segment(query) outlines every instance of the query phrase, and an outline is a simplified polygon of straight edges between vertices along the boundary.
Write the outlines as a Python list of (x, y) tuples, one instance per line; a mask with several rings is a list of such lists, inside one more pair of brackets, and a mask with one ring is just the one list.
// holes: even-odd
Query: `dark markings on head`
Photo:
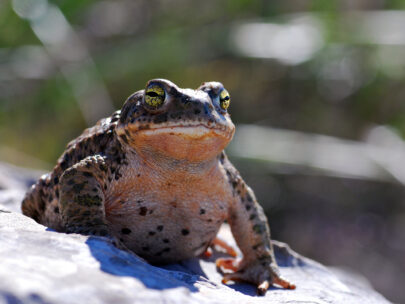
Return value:
[(164, 239), (163, 240), (164, 243), (169, 243), (169, 239), (166, 238)]
[(202, 215), (206, 213), (205, 209), (201, 208), (200, 211), (200, 215)]
[(159, 225), (158, 227), (157, 225), (157, 230), (160, 231), (162, 231), (164, 227), (163, 225)]
[(154, 231), (150, 231), (147, 233), (151, 236), (155, 235), (156, 232)]
[(190, 233), (188, 229), (182, 229), (181, 231), (182, 235), (186, 236), (187, 235)]

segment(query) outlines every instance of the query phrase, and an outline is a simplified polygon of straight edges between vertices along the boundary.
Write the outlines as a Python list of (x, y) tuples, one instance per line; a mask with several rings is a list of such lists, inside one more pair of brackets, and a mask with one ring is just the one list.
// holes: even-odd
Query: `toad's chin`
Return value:
[(139, 129), (132, 134), (133, 140), (136, 144), (136, 150), (141, 153), (157, 153), (165, 157), (193, 162), (208, 160), (215, 157), (226, 147), (233, 137), (234, 129), (229, 129), (211, 128), (204, 125), (177, 125), (177, 126), (143, 129)]

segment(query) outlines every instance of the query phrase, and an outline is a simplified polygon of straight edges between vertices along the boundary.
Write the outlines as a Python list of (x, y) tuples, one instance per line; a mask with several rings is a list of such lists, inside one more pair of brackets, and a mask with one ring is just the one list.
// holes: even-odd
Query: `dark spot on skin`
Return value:
[(149, 251), (150, 249), (150, 248), (146, 246), (141, 248), (143, 249), (141, 250), (145, 251)]
[(259, 243), (252, 246), (253, 251), (254, 250), (256, 250), (260, 245), (261, 247), (262, 243)]
[(61, 170), (66, 170), (68, 166), (68, 165), (66, 161), (62, 161), (60, 164), (60, 167), (63, 169)]
[(55, 195), (58, 199), (59, 197), (59, 190), (57, 189), (56, 188)]
[(104, 164), (100, 164), (100, 170), (104, 171), (102, 172), (107, 172), (107, 168), (108, 169), (106, 165)]
[(107, 190), (107, 184), (104, 185), (104, 190)]
[(57, 185), (59, 181), (59, 178), (57, 177), (55, 177), (54, 180), (53, 180), (55, 185)]
[(249, 220), (253, 220), (256, 216), (256, 214), (251, 214), (249, 218)]
[(212, 219), (208, 219), (207, 222), (211, 223), (213, 220)]
[(202, 112), (198, 109), (195, 109), (194, 114), (198, 115), (199, 114)]
[(67, 183), (68, 185), (72, 185), (76, 182), (72, 179), (71, 179), (70, 180), (69, 179)]
[(145, 207), (141, 207), (139, 213), (139, 215), (144, 216), (147, 214), (148, 209)]
[(251, 195), (249, 194), (247, 194), (246, 199), (250, 202), (252, 202), (253, 201)]
[(97, 196), (83, 195), (79, 196), (78, 195), (76, 201), (79, 205), (86, 206), (101, 206), (101, 201), (102, 201), (101, 197)]
[(158, 124), (159, 123), (166, 122), (167, 120), (167, 113), (163, 113), (161, 114), (156, 116), (154, 120), (154, 123)]
[(119, 241), (124, 242), (124, 239), (122, 238), (119, 239), (121, 240)]
[(57, 213), (58, 215), (59, 211), (59, 207), (55, 207), (54, 209), (54, 213)]
[(145, 124), (147, 125), (142, 125), (138, 127), (138, 130), (146, 130), (150, 129), (150, 128), (149, 124)]
[(205, 209), (201, 208), (200, 211), (200, 215), (206, 214), (204, 213), (206, 212)]
[(86, 217), (89, 216), (90, 216), (91, 212), (88, 210), (85, 211), (81, 214)]
[(122, 201), (121, 199), (120, 204), (122, 204), (122, 205), (126, 203), (123, 199)]
[(122, 228), (121, 232), (124, 234), (128, 235), (129, 234), (132, 232), (129, 228)]
[(163, 252), (170, 252), (171, 249), (168, 247), (167, 247), (163, 249)]
[(164, 227), (163, 225), (159, 225), (158, 227), (157, 225), (157, 230), (160, 231), (162, 231)]
[(258, 258), (259, 261), (269, 260), (270, 258), (270, 256), (266, 255), (262, 255), (259, 257)]
[(137, 174), (137, 177), (140, 177), (141, 175), (142, 174)]
[(155, 211), (153, 209), (149, 211), (149, 214), (151, 214)]
[(83, 175), (87, 177), (93, 177), (93, 174), (89, 172), (83, 172)]
[(186, 236), (187, 235), (189, 234), (189, 230), (187, 229), (182, 229), (181, 231), (182, 235)]
[(156, 232), (154, 231), (150, 231), (147, 233), (151, 236), (155, 235)]
[(137, 203), (140, 204), (144, 201), (141, 200), (138, 200)]
[(169, 243), (169, 239), (163, 239), (164, 244), (165, 243)]
[(173, 208), (177, 208), (177, 202), (175, 201), (171, 202), (170, 204)]
[(124, 142), (124, 143), (129, 144), (127, 137), (123, 134), (121, 134), (120, 137)]
[(257, 224), (253, 226), (253, 229), (256, 234), (262, 234), (265, 230), (264, 226), (259, 224)]
[(51, 193), (49, 196), (49, 201), (53, 201), (53, 195)]
[(251, 208), (251, 206), (250, 205), (246, 205), (245, 207), (248, 212)]
[(76, 183), (73, 187), (73, 191), (77, 193), (79, 193), (83, 190), (85, 186), (88, 182), (86, 180), (85, 182), (77, 184)]
[(238, 184), (237, 181), (233, 181), (232, 184), (233, 188), (236, 188)]

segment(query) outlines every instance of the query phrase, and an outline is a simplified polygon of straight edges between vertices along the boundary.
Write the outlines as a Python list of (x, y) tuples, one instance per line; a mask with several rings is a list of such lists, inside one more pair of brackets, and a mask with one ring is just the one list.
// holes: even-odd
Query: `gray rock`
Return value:
[[(274, 241), (276, 258), (283, 275), (298, 285), (296, 290), (284, 290), (272, 287), (263, 298), (256, 295), (255, 287), (249, 284), (221, 285), (221, 276), (216, 270), (214, 259), (224, 255), (217, 251), (210, 259), (191, 259), (178, 264), (156, 267), (148, 264), (133, 254), (119, 250), (104, 238), (54, 232), (18, 212), (20, 200), (23, 194), (22, 188), (4, 187), (0, 192), (0, 303), (223, 303), (385, 303), (389, 303), (386, 299), (372, 289), (363, 277), (341, 270), (329, 269), (292, 251), (287, 245)], [(235, 244), (228, 226), (224, 225), (220, 232), (220, 237), (230, 243)]]

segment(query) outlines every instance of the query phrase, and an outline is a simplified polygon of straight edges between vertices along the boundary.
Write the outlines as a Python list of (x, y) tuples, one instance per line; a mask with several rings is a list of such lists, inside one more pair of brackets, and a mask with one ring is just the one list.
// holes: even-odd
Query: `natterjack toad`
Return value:
[(274, 257), (267, 220), (253, 193), (230, 162), (223, 151), (233, 137), (235, 128), (227, 111), (231, 98), (220, 82), (203, 83), (197, 90), (181, 89), (168, 80), (155, 79), (148, 82), (145, 90), (138, 91), (129, 97), (121, 110), (98, 122), (94, 127), (86, 129), (79, 137), (70, 142), (52, 172), (43, 176), (27, 193), (22, 204), (23, 213), (41, 223), (58, 231), (108, 237), (119, 247), (128, 249), (152, 263), (170, 263), (200, 255), (212, 244), (222, 244), (215, 238), (221, 224), (227, 219), (234, 237), (243, 254), (243, 259), (239, 262), (233, 259), (218, 259), (217, 266), (235, 271), (224, 275), (223, 281), (246, 281), (257, 285), (259, 293), (263, 295), (272, 283), (291, 290), (296, 287), (281, 276)]

